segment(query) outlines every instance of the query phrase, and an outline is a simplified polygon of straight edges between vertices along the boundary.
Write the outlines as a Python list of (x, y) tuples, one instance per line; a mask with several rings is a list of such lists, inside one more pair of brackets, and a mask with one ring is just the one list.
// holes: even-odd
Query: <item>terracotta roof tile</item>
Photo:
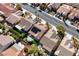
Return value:
[(13, 8), (9, 6), (4, 4), (0, 4), (0, 11), (2, 11), (3, 12), (5, 16), (7, 16), (12, 15), (10, 14), (14, 12), (17, 11)]

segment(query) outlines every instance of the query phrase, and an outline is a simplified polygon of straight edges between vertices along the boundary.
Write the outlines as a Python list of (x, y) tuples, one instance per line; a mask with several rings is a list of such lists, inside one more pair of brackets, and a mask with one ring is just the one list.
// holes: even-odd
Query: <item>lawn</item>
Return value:
[(4, 27), (4, 25), (0, 24), (0, 29), (3, 29)]

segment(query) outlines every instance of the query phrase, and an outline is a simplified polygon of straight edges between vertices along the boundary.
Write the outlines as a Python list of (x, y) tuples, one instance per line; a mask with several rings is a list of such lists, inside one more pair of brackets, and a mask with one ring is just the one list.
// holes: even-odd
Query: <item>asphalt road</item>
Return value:
[(30, 7), (32, 6), (26, 5), (21, 4), (22, 8), (23, 8), (36, 15), (37, 17), (39, 14), (39, 17), (50, 23), (55, 26), (59, 24), (64, 25), (62, 26), (66, 29), (66, 33), (67, 31), (68, 33), (73, 35), (79, 39), (79, 34), (74, 27), (69, 26), (65, 25), (65, 23), (61, 21), (57, 18), (53, 16), (52, 17), (47, 14), (43, 12), (39, 12), (37, 9)]

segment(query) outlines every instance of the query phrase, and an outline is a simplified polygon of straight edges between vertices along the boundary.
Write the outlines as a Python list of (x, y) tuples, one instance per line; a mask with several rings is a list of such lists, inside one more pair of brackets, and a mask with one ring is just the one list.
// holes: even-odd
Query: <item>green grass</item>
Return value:
[(10, 29), (11, 32), (17, 36), (20, 37), (21, 35), (19, 32), (13, 29)]
[(35, 44), (37, 44), (37, 42), (33, 39), (32, 43)]
[(0, 24), (0, 29), (3, 29), (4, 27), (4, 26)]
[(12, 28), (11, 27), (10, 32), (12, 32), (12, 35), (11, 35), (14, 39), (18, 39), (18, 38), (22, 39), (28, 36), (26, 34), (22, 32), (17, 29)]
[(32, 43), (35, 44), (37, 44), (37, 42), (36, 42), (34, 37), (31, 36), (32, 40), (33, 39)]

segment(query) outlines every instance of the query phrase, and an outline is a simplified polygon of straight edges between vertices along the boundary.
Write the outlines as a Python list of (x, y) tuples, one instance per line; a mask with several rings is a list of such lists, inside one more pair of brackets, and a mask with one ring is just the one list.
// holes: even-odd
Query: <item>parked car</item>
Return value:
[(37, 10), (40, 12), (42, 12), (42, 10)]
[(79, 32), (79, 29), (76, 29), (77, 32)]
[(28, 3), (21, 3), (24, 5), (28, 5)]

